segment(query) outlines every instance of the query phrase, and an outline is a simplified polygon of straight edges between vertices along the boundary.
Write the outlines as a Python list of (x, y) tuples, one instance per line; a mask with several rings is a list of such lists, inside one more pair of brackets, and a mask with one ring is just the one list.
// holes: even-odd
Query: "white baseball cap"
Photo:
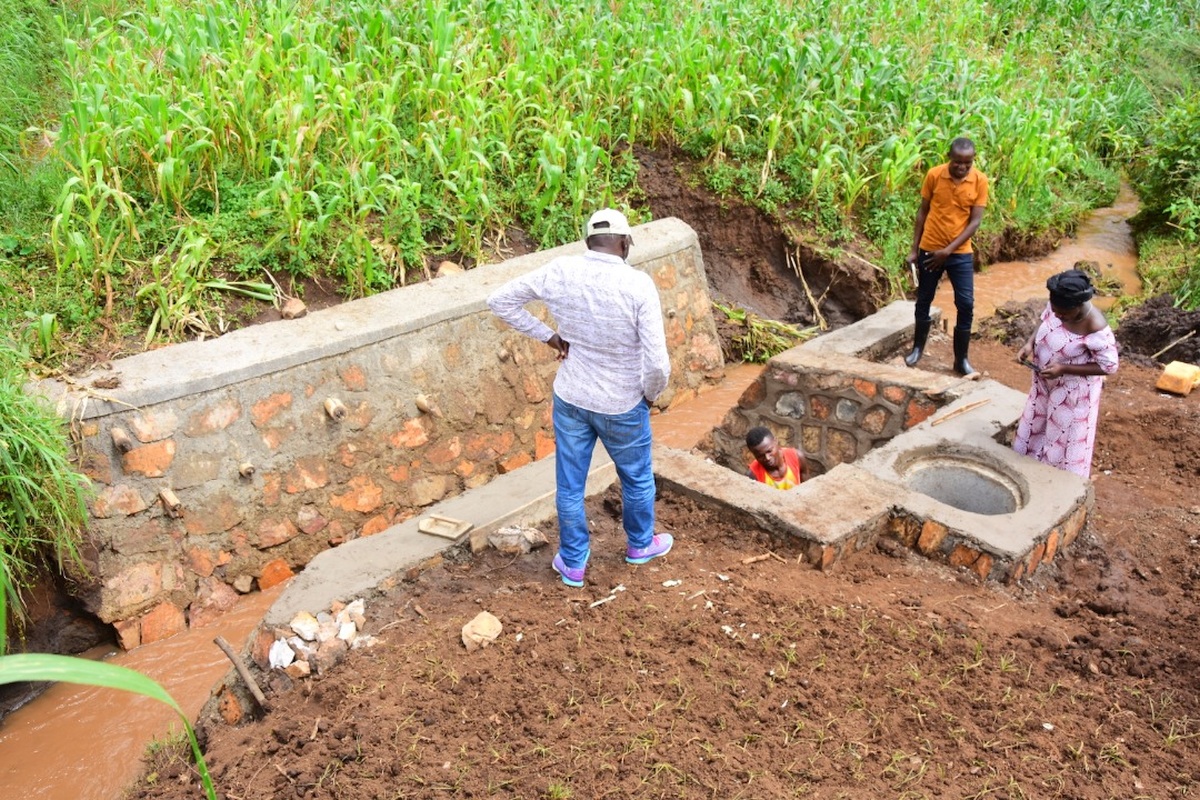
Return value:
[(631, 236), (631, 229), (625, 215), (614, 209), (603, 209), (594, 213), (588, 220), (585, 231), (585, 239), (593, 235), (610, 234)]

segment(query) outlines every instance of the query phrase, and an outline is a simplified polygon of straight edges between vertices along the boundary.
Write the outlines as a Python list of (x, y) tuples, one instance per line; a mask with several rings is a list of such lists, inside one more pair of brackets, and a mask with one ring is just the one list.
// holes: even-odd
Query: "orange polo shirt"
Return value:
[[(972, 207), (986, 207), (988, 197), (988, 178), (974, 167), (960, 183), (955, 184), (949, 173), (949, 165), (945, 163), (928, 170), (921, 191), (922, 198), (931, 202), (919, 247), (923, 250), (932, 251), (940, 249), (955, 239), (968, 224)], [(958, 253), (969, 253), (973, 251), (970, 238), (953, 252)]]

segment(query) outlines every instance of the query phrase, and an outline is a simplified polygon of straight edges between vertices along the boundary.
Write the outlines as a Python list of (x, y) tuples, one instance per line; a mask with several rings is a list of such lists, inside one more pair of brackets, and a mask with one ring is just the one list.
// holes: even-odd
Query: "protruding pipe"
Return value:
[(134, 444), (127, 431), (119, 427), (115, 427), (111, 429), (111, 436), (114, 444), (120, 453), (128, 453), (134, 448)]
[(417, 408), (420, 412), (430, 414), (435, 417), (442, 418), (442, 413), (437, 404), (427, 394), (422, 393), (417, 395), (415, 399), (415, 403)]
[(172, 518), (178, 518), (182, 516), (183, 508), (181, 503), (173, 491), (169, 488), (164, 487), (160, 490), (159, 495), (166, 513)]
[(336, 421), (341, 421), (347, 416), (347, 410), (343, 403), (339, 399), (330, 397), (325, 401), (324, 406), (326, 412), (330, 418)]
[(248, 479), (254, 475), (256, 468), (252, 463), (247, 461), (240, 464), (238, 470), (240, 476)]

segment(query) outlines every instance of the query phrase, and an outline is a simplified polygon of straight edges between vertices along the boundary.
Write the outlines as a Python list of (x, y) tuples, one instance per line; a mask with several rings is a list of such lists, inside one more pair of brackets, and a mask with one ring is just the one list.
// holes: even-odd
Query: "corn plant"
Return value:
[(216, 792), (190, 721), (170, 694), (156, 682), (143, 674), (119, 665), (73, 657), (49, 654), (0, 654), (0, 685), (22, 682), (61, 681), (122, 690), (158, 700), (175, 710), (182, 722), (195, 759), (198, 772), (207, 800), (217, 800)]

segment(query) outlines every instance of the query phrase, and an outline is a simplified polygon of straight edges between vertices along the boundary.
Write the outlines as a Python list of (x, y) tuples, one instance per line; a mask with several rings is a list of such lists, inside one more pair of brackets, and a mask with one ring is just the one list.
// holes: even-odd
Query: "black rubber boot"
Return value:
[(917, 321), (915, 324), (913, 347), (910, 353), (904, 358), (905, 364), (909, 367), (913, 367), (918, 363), (922, 356), (923, 352), (931, 326), (931, 320)]
[(969, 330), (960, 330), (956, 328), (953, 333), (954, 371), (961, 375), (969, 375), (975, 373), (974, 369), (967, 360), (971, 333)]

